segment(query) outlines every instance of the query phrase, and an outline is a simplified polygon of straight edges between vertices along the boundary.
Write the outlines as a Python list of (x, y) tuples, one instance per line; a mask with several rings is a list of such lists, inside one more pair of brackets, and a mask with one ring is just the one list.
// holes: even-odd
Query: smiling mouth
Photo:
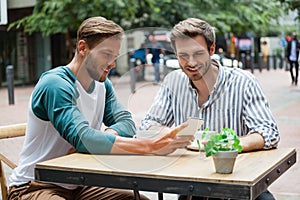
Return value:
[(197, 65), (199, 66), (193, 67), (187, 67), (186, 69), (191, 72), (196, 72), (200, 70), (201, 66)]
[(103, 71), (107, 73), (112, 69), (110, 67), (106, 67), (102, 69), (104, 70)]

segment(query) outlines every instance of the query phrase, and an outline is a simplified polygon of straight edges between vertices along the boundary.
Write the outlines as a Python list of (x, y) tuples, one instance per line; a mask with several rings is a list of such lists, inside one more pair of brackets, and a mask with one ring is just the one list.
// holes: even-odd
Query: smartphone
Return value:
[(203, 123), (203, 119), (197, 118), (190, 118), (186, 121), (188, 124), (188, 126), (180, 131), (181, 132), (178, 132), (177, 136), (187, 136), (194, 135), (199, 128), (200, 130), (200, 128)]

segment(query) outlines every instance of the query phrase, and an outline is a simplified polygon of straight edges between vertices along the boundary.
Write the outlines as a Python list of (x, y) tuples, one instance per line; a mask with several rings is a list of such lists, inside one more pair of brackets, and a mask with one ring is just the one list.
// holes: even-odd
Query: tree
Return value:
[(276, 19), (281, 15), (282, 5), (278, 0), (213, 0), (192, 0), (188, 1), (170, 0), (113, 0), (109, 1), (105, 0), (37, 0), (34, 10), (32, 14), (10, 25), (10, 28), (14, 27), (18, 28), (23, 27), (25, 32), (31, 33), (37, 31), (41, 32), (44, 35), (49, 35), (57, 33), (65, 33), (76, 30), (81, 22), (88, 17), (92, 16), (101, 15), (110, 19), (118, 23), (127, 29), (142, 27), (148, 27), (153, 26), (171, 28), (175, 23), (188, 17), (198, 17), (208, 21), (213, 24), (221, 31), (225, 32), (236, 28), (238, 32), (245, 30), (260, 31), (262, 28), (267, 29), (271, 23), (272, 19)]
[(181, 20), (190, 17), (196, 17), (204, 19), (215, 26), (218, 32), (222, 33), (231, 32), (240, 33), (249, 31), (257, 33), (268, 33), (271, 29), (276, 20), (281, 14), (282, 4), (277, 0), (213, 0), (192, 0), (188, 1), (172, 0), (73, 0), (37, 0), (35, 7), (32, 14), (9, 25), (9, 31), (13, 28), (23, 28), (26, 33), (40, 32), (45, 36), (58, 33), (65, 33), (69, 51), (69, 56), (71, 59), (73, 52), (73, 45), (70, 34), (75, 31), (83, 20), (89, 17), (100, 15), (112, 20), (119, 24), (126, 29), (140, 28), (145, 27), (159, 27), (170, 28)]
[(294, 0), (280, 0), (281, 3), (285, 8), (286, 13), (288, 13), (289, 10), (293, 10), (292, 11), (296, 10), (298, 14), (298, 16), (293, 20), (299, 20), (300, 18), (300, 1)]
[(193, 4), (198, 6), (199, 9), (194, 11), (194, 13), (197, 17), (205, 19), (215, 26), (218, 32), (224, 33), (229, 32), (233, 32), (237, 34), (240, 34), (244, 32), (252, 32), (258, 34), (267, 34), (270, 30), (270, 28), (276, 24), (277, 19), (281, 16), (281, 12), (282, 8), (278, 1), (274, 0), (216, 0), (212, 1), (208, 0), (193, 0)]
[[(31, 34), (34, 32), (41, 32), (43, 36), (47, 36), (58, 33), (65, 33), (66, 37), (69, 55), (71, 59), (73, 52), (73, 43), (69, 34), (76, 31), (82, 21), (88, 17), (101, 15), (118, 23), (126, 25), (126, 21), (130, 21), (134, 17), (140, 7), (136, 5), (134, 0), (113, 0), (109, 1), (105, 0), (37, 0), (37, 1), (32, 14), (10, 24), (8, 30), (10, 30), (15, 27), (16, 29), (23, 28), (25, 32)], [(151, 0), (145, 0), (143, 4), (151, 5)]]

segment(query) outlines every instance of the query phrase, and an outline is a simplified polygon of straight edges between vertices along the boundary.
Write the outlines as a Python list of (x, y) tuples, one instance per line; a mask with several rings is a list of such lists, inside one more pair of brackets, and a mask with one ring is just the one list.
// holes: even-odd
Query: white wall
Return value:
[(7, 0), (7, 4), (9, 9), (19, 8), (34, 7), (35, 3), (36, 5), (36, 0)]

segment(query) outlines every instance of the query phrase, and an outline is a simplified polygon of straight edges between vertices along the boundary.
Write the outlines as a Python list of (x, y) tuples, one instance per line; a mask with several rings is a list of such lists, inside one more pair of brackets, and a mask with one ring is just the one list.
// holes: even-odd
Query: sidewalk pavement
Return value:
[[(257, 70), (253, 73), (258, 79), (269, 101), (270, 107), (277, 122), (281, 137), (279, 147), (289, 147), (296, 148), (297, 152), (297, 160), (299, 160), (300, 140), (300, 86), (292, 86), (289, 72), (282, 69), (273, 69), (260, 72)], [(113, 83), (118, 97), (124, 106), (128, 108), (133, 114), (135, 122), (139, 124), (141, 119), (144, 117), (147, 110), (153, 101), (155, 95), (159, 88), (159, 85), (152, 85), (153, 75), (152, 69), (148, 68), (146, 72), (146, 81), (142, 82), (137, 82), (136, 91), (133, 95), (130, 91), (130, 81), (129, 74), (126, 74), (121, 77), (110, 77)], [(26, 122), (27, 111), (30, 94), (33, 90), (33, 86), (23, 86), (15, 88), (14, 92), (15, 96), (15, 105), (8, 105), (8, 93), (7, 88), (0, 88), (0, 125), (6, 125), (16, 123), (21, 123)], [(281, 177), (272, 184), (269, 189), (276, 197), (279, 200), (300, 200), (300, 166), (298, 162), (293, 166)], [(17, 160), (18, 150), (22, 144), (22, 138), (14, 141), (6, 141), (4, 145), (0, 140), (0, 152), (15, 157), (13, 160)], [(169, 194), (164, 194), (166, 200), (176, 199), (176, 196)], [(157, 195), (153, 193), (146, 193), (152, 199), (156, 199)], [(14, 146), (14, 151), (11, 150), (11, 146)]]

